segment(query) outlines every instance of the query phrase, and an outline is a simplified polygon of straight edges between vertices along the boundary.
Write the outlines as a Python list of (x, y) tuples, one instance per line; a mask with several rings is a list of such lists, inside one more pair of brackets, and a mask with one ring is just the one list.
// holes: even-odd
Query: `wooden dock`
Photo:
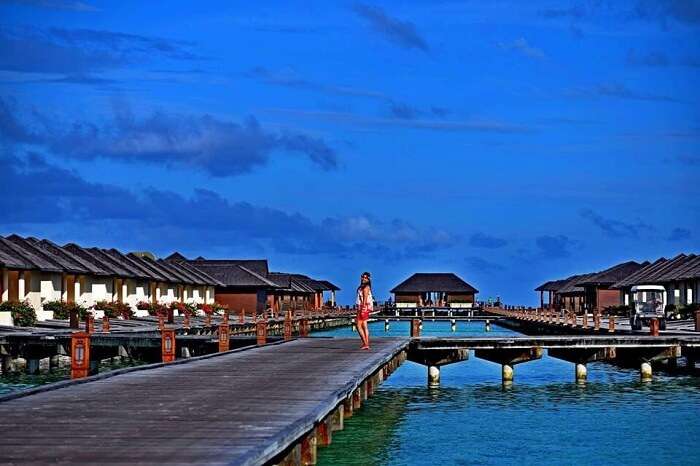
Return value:
[(298, 463), (301, 455), (315, 454), (315, 445), (330, 439), (331, 431), (338, 428), (338, 419), (351, 414), (382, 378), (402, 360), (409, 338), (375, 338), (371, 352), (359, 350), (359, 339), (308, 338), (241, 351), (237, 350), (165, 364), (159, 364), (99, 375), (85, 379), (54, 384), (0, 399), (0, 464), (228, 464), (247, 465), (283, 462)]

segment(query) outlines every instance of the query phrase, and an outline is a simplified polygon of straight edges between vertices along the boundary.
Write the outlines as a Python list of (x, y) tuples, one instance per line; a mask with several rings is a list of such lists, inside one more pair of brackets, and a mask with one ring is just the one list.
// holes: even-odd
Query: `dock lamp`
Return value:
[(90, 337), (88, 333), (84, 332), (73, 332), (71, 339), (71, 378), (74, 379), (87, 377), (89, 373), (90, 355)]
[(175, 340), (175, 333), (174, 329), (163, 329), (161, 332), (161, 338), (162, 362), (167, 363), (175, 361), (175, 351), (176, 347)]

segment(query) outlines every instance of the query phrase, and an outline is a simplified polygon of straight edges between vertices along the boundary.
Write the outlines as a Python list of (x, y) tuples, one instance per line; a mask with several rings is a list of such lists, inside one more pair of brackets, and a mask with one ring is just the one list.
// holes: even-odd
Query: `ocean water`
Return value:
[[(515, 383), (507, 389), (501, 385), (501, 369), (499, 365), (475, 358), (472, 353), (468, 361), (442, 367), (440, 389), (427, 389), (427, 368), (407, 361), (389, 378), (352, 418), (346, 420), (344, 430), (334, 433), (331, 446), (319, 448), (319, 465), (700, 465), (700, 381), (697, 377), (657, 374), (651, 383), (640, 383), (638, 371), (601, 363), (588, 363), (588, 383), (581, 387), (574, 383), (574, 364), (544, 356), (541, 360), (515, 365)], [(512, 331), (494, 326), (489, 334), (484, 333), (483, 322), (458, 323), (456, 332), (452, 333), (449, 323), (425, 321), (423, 335), (517, 335)], [(408, 322), (391, 322), (389, 331), (385, 333), (383, 322), (374, 322), (369, 329), (373, 335), (408, 335)], [(343, 328), (322, 333), (326, 335), (353, 335), (352, 330)]]

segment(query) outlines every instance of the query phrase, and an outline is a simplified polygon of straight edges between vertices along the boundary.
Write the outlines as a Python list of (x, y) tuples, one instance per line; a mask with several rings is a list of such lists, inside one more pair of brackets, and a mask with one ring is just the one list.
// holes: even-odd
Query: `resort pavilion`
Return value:
[[(135, 309), (139, 301), (167, 303), (175, 301), (196, 303), (214, 303), (215, 286), (221, 285), (219, 281), (187, 264), (177, 264), (154, 258), (148, 254), (122, 253), (115, 249), (87, 248), (71, 243), (60, 246), (48, 240), (12, 235), (5, 237), (0, 236), (0, 266), (2, 277), (0, 284), (0, 301), (27, 301), (35, 310), (40, 321), (54, 317), (52, 313), (43, 309), (43, 303), (51, 301), (60, 301), (79, 304), (88, 307), (100, 301), (119, 302), (129, 304), (138, 316), (147, 312)], [(12, 324), (7, 316), (0, 316), (0, 324)]]
[[(698, 296), (700, 292), (700, 256), (693, 254), (680, 254), (671, 259), (661, 258), (651, 263), (630, 261), (621, 263), (602, 271), (580, 275), (574, 275), (562, 280), (549, 281), (534, 289), (540, 293), (540, 303), (541, 307), (578, 312), (598, 310), (602, 311), (620, 305), (628, 305), (632, 303), (631, 288), (637, 285), (660, 285), (666, 289), (666, 303), (678, 306), (685, 306), (699, 303)], [(550, 295), (547, 303), (544, 299), (545, 291)]]
[(251, 314), (270, 309), (277, 315), (287, 309), (309, 310), (322, 308), (324, 303), (324, 291), (330, 291), (330, 305), (335, 306), (335, 292), (340, 288), (325, 280), (317, 280), (305, 275), (279, 272), (270, 272), (267, 259), (207, 259), (200, 257), (190, 260), (176, 252), (166, 258), (167, 262), (185, 263), (216, 278), (220, 283), (216, 288), (216, 302), (226, 305), (233, 311)]
[(470, 308), (474, 306), (477, 289), (453, 273), (416, 273), (390, 290), (394, 295), (394, 300), (397, 308), (418, 308), (422, 307), (441, 308)]

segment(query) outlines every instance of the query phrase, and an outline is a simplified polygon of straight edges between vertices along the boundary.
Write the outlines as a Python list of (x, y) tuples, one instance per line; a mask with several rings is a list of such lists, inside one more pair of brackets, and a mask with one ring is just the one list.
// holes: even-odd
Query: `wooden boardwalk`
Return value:
[(385, 338), (373, 340), (373, 348), (370, 352), (359, 350), (359, 339), (308, 338), (241, 351), (235, 351), (113, 376), (100, 376), (81, 383), (67, 383), (65, 387), (0, 402), (0, 464), (7, 464), (263, 464), (279, 456), (352, 395), (363, 381), (374, 374), (408, 346), (408, 338)]

